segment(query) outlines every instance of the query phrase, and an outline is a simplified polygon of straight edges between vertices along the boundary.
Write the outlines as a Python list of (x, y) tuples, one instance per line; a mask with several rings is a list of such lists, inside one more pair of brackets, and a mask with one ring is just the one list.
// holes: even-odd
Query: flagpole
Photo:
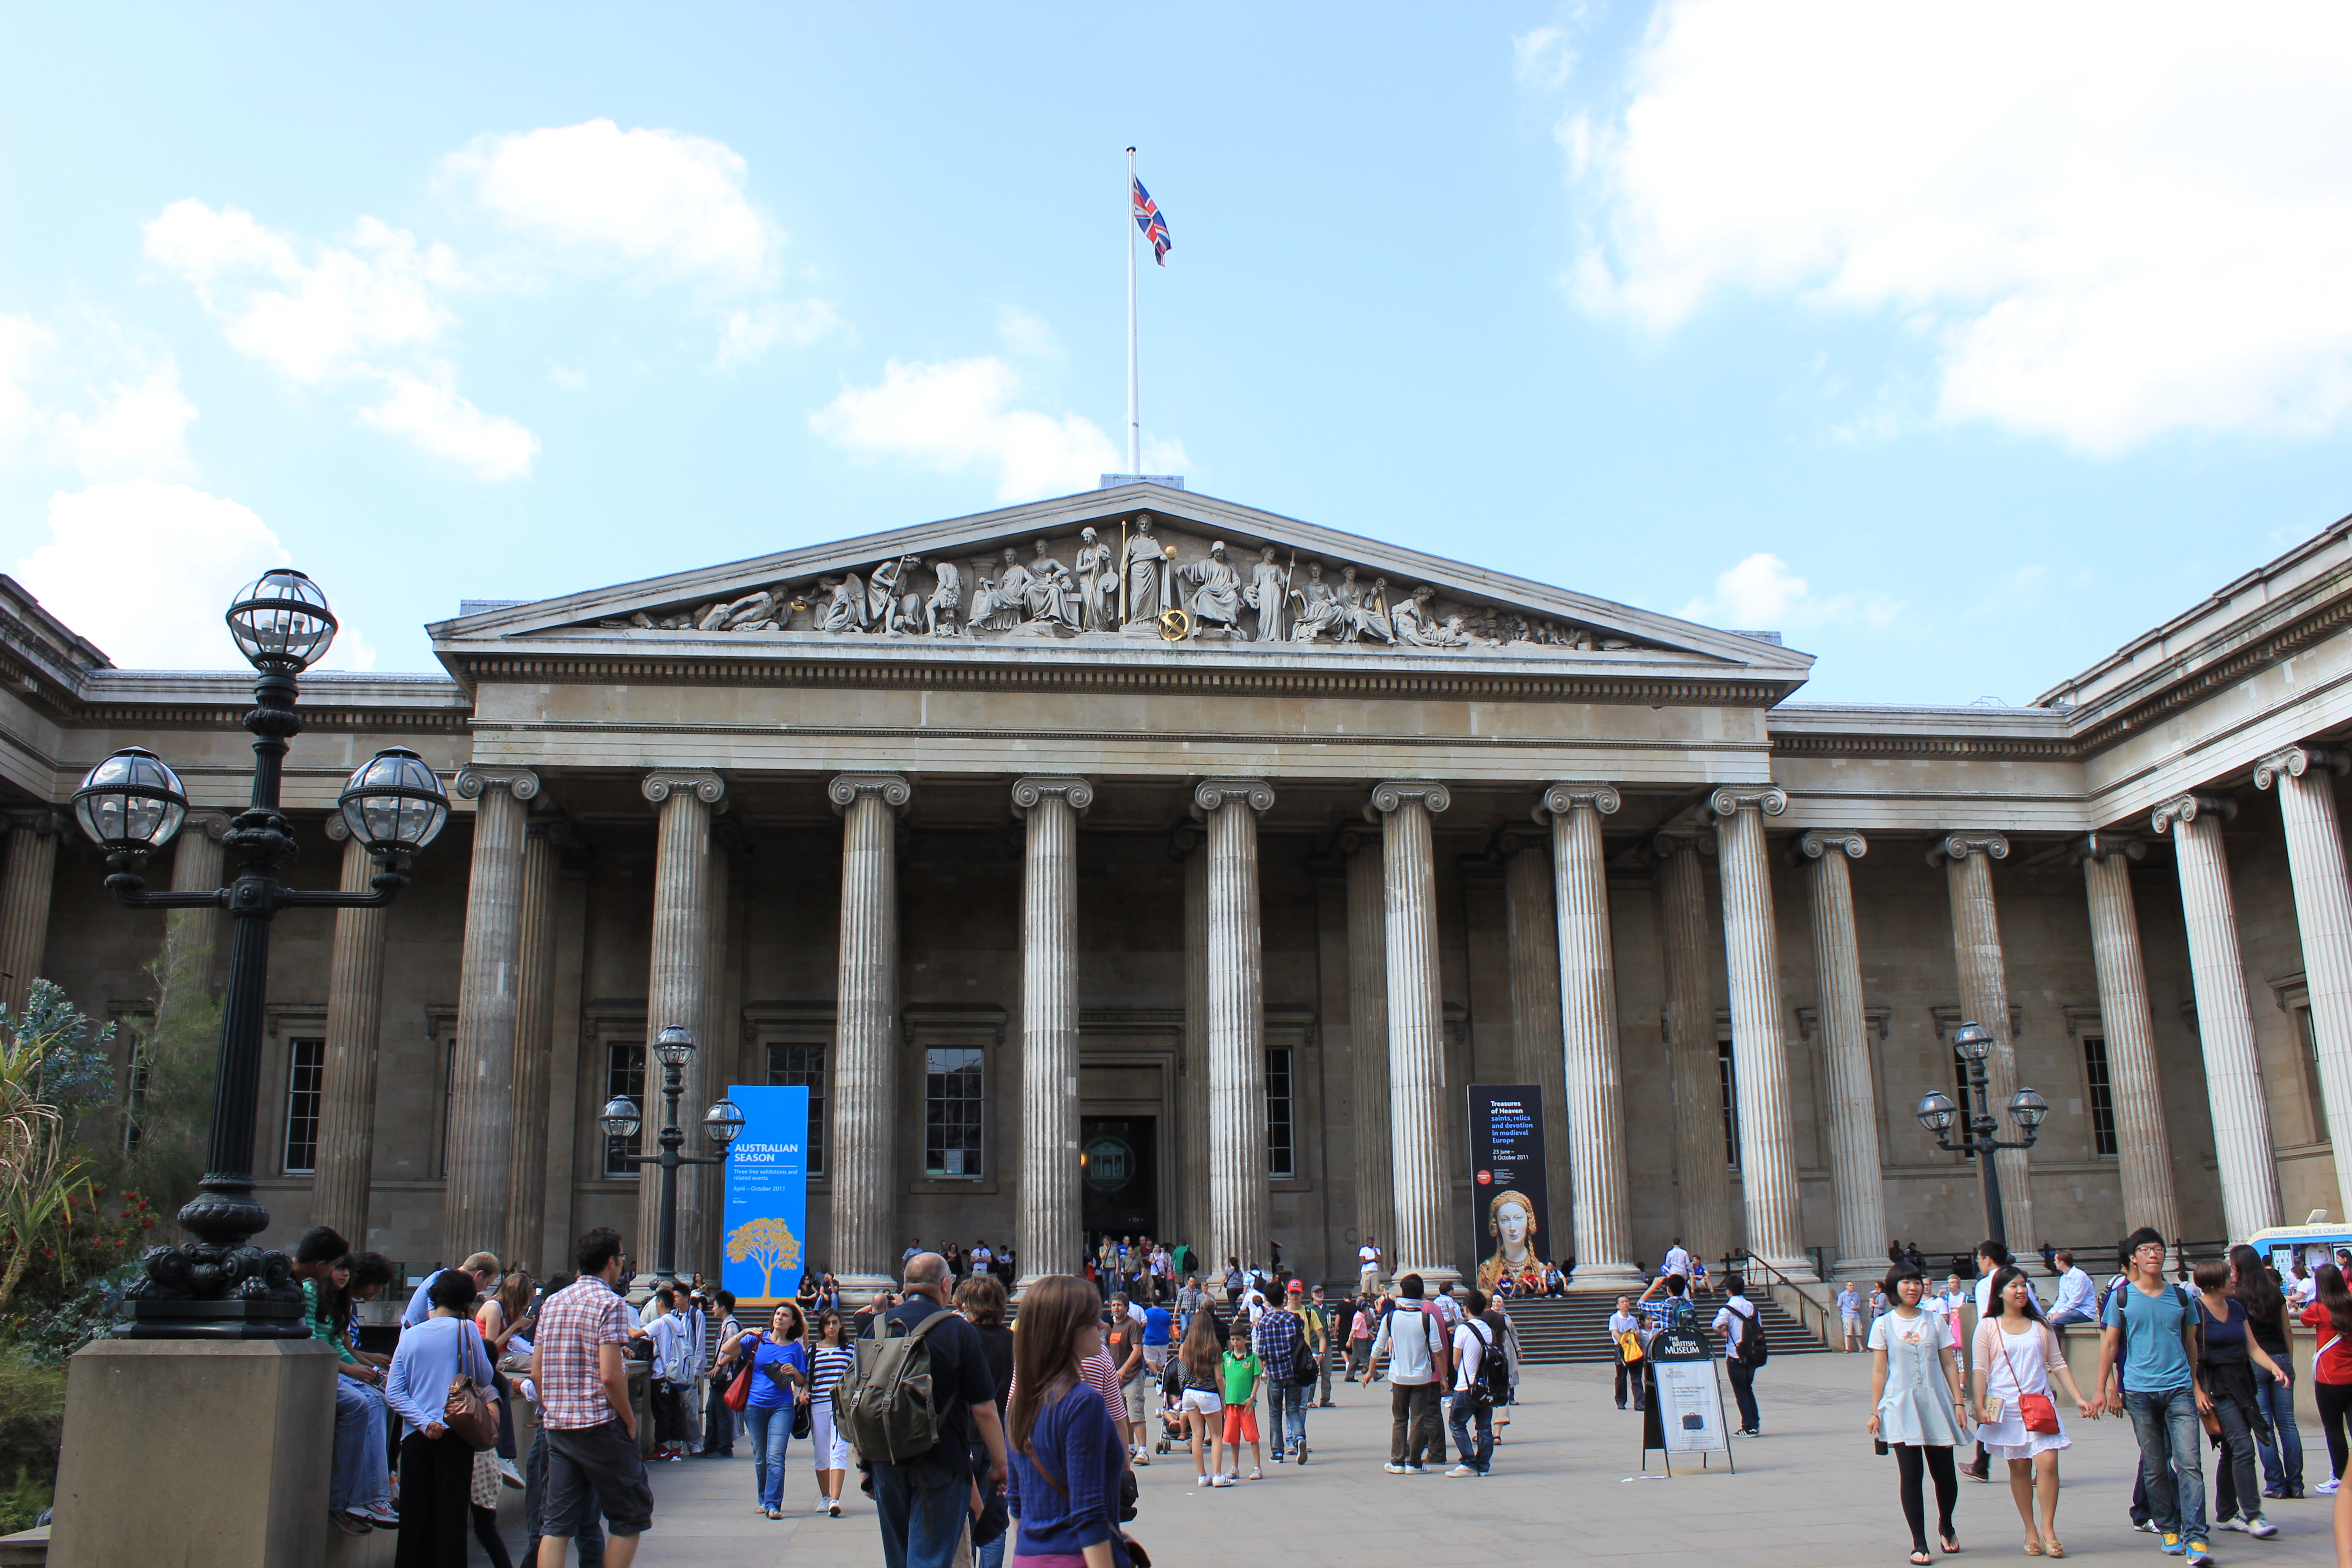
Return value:
[(1125, 226), (1128, 244), (1128, 380), (1129, 472), (1139, 474), (1139, 386), (1137, 317), (1137, 287), (1136, 226), (1133, 218), (1135, 177), (1134, 173), (1135, 147), (1127, 148), (1129, 184), (1125, 195), (1127, 216)]

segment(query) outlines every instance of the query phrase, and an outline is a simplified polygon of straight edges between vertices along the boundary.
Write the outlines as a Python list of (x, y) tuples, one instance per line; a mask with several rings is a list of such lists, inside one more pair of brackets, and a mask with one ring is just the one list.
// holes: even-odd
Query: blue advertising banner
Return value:
[(727, 1093), (745, 1116), (745, 1127), (733, 1143), (726, 1168), (723, 1287), (736, 1297), (740, 1310), (792, 1297), (797, 1289), (804, 1257), (809, 1092), (805, 1087), (730, 1086)]

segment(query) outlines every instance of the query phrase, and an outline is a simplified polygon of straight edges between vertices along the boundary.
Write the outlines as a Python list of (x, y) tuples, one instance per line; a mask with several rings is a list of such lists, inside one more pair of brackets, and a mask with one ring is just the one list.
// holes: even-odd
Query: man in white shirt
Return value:
[(1436, 1352), (1445, 1344), (1444, 1332), (1431, 1313), (1423, 1311), (1423, 1282), (1418, 1274), (1407, 1274), (1399, 1282), (1399, 1296), (1392, 1310), (1384, 1316), (1371, 1351), (1375, 1365), (1385, 1353), (1391, 1389), (1391, 1458), (1384, 1468), (1390, 1474), (1425, 1473), (1427, 1460), (1443, 1457), (1445, 1448), (1438, 1416), (1439, 1386), (1435, 1368)]
[(2076, 1265), (2073, 1251), (2061, 1248), (2054, 1257), (2061, 1272), (2054, 1304), (2048, 1315), (2048, 1321), (2053, 1326), (2091, 1323), (2095, 1318), (2095, 1283), (2088, 1273)]
[[(1493, 1406), (1483, 1387), (1482, 1367), (1487, 1355), (1502, 1353), (1493, 1342), (1495, 1333), (1482, 1317), (1488, 1299), (1475, 1289), (1470, 1291), (1464, 1317), (1451, 1331), (1454, 1370), (1447, 1419), (1459, 1461), (1446, 1475), (1453, 1479), (1484, 1477), (1490, 1473), (1493, 1447)], [(1475, 1445), (1470, 1433), (1473, 1419), (1477, 1431)]]
[(1692, 1258), (1678, 1236), (1674, 1240), (1662, 1263), (1662, 1271), (1670, 1274), (1681, 1274), (1687, 1280), (1691, 1272)]
[(1737, 1435), (1752, 1437), (1761, 1436), (1759, 1414), (1753, 1390), (1754, 1367), (1747, 1362), (1744, 1351), (1748, 1336), (1763, 1333), (1754, 1306), (1745, 1298), (1743, 1279), (1735, 1274), (1726, 1279), (1727, 1301), (1712, 1321), (1711, 1329), (1723, 1337), (1725, 1370), (1732, 1386), (1743, 1425)]
[(659, 1304), (659, 1313), (648, 1327), (654, 1348), (652, 1404), (656, 1426), (657, 1458), (682, 1461), (685, 1458), (688, 1434), (685, 1424), (684, 1390), (693, 1375), (697, 1350), (689, 1344), (687, 1314), (678, 1305), (671, 1286), (661, 1286), (653, 1300)]
[(1360, 1271), (1359, 1295), (1370, 1296), (1376, 1292), (1381, 1283), (1382, 1254), (1373, 1237), (1367, 1235), (1359, 1249)]
[(1629, 1381), (1638, 1394), (1640, 1384), (1637, 1363), (1629, 1363), (1624, 1358), (1622, 1336), (1630, 1332), (1639, 1334), (1640, 1323), (1632, 1310), (1632, 1298), (1621, 1295), (1608, 1323), (1608, 1331), (1616, 1349), (1613, 1393), (1616, 1407), (1622, 1411), (1627, 1409)]

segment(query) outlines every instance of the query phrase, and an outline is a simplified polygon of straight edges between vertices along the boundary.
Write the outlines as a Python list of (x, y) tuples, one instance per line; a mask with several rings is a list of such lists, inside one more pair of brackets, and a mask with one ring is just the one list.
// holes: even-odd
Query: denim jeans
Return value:
[(386, 1502), (390, 1498), (386, 1406), (382, 1394), (375, 1389), (338, 1374), (336, 1381), (336, 1421), (329, 1510), (337, 1513)]
[(753, 1469), (757, 1500), (763, 1508), (781, 1508), (788, 1447), (793, 1425), (793, 1408), (789, 1404), (772, 1406), (749, 1406), (741, 1413), (752, 1447)]
[(1293, 1447), (1306, 1442), (1306, 1414), (1311, 1391), (1307, 1385), (1270, 1384), (1267, 1389), (1268, 1439), (1276, 1454), (1287, 1454)]
[[(2275, 1441), (2259, 1446), (2266, 1489), (2273, 1490), (2302, 1490), (2305, 1485), (2303, 1446), (2294, 1412), (2292, 1386), (2282, 1386), (2258, 1365), (2254, 1373), (2259, 1407), (2271, 1425)], [(2292, 1374), (2293, 1365), (2282, 1359), (2280, 1364)]]
[(1743, 1429), (1751, 1432), (1760, 1430), (1760, 1414), (1753, 1390), (1754, 1368), (1745, 1363), (1727, 1358), (1724, 1366), (1734, 1394)]
[(2184, 1384), (2170, 1390), (2146, 1392), (2126, 1390), (2124, 1398), (2141, 1450), (2141, 1474), (2149, 1516), (2159, 1531), (2201, 1541), (2207, 1532), (2206, 1503), (2200, 1461), (2202, 1429), (2191, 1385)]
[[(1490, 1468), (1493, 1449), (1492, 1406), (1470, 1394), (1455, 1393), (1449, 1397), (1449, 1426), (1460, 1462), (1485, 1476)], [(1475, 1447), (1470, 1429), (1474, 1414), (1476, 1434)]]
[(877, 1464), (873, 1468), (886, 1568), (951, 1568), (969, 1521), (970, 1477), (944, 1475), (939, 1468), (919, 1462), (908, 1465)]

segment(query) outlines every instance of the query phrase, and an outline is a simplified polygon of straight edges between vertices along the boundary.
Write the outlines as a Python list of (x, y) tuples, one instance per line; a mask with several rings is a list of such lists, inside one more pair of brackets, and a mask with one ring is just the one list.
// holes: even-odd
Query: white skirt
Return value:
[(2054, 1433), (2037, 1433), (2027, 1430), (2013, 1396), (2005, 1402), (2000, 1421), (1977, 1424), (1974, 1435), (1992, 1458), (2006, 1460), (2029, 1459), (2042, 1452), (2063, 1449), (2072, 1446), (2061, 1416), (2060, 1430)]

